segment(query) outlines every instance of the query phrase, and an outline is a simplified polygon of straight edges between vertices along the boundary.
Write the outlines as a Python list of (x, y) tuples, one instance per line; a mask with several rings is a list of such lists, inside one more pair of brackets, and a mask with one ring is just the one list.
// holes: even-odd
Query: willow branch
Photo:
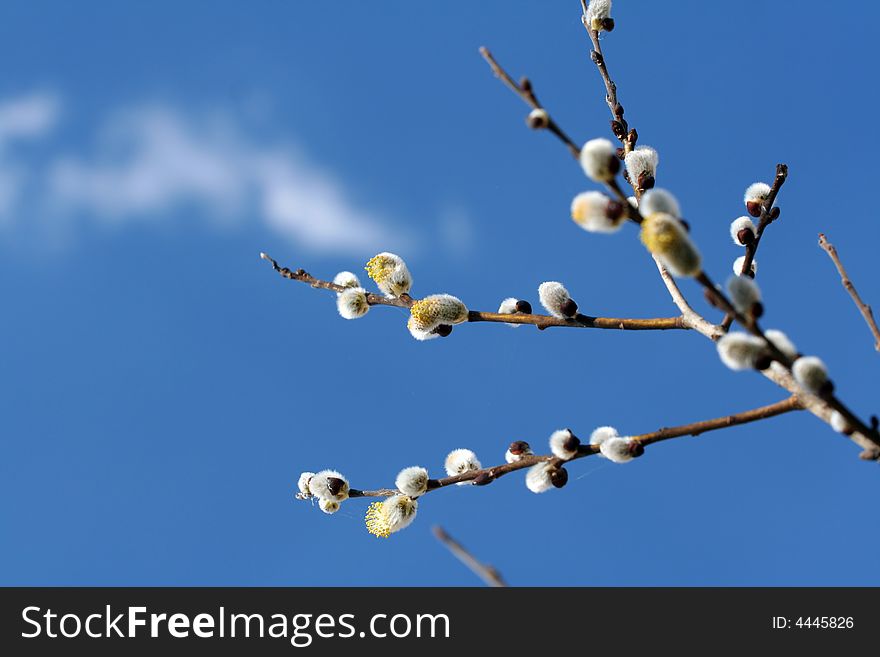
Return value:
[[(643, 434), (628, 437), (644, 446), (684, 436), (697, 436), (701, 434), (770, 418), (793, 411), (801, 410), (803, 406), (799, 395), (793, 395), (783, 400), (772, 404), (739, 413), (677, 426), (663, 428)], [(471, 481), (476, 485), (486, 485), (509, 473), (528, 468), (539, 463), (550, 462), (557, 466), (596, 454), (600, 451), (596, 445), (582, 444), (574, 458), (565, 461), (551, 454), (525, 456), (514, 462), (438, 479), (429, 480), (427, 493), (463, 482)], [(375, 490), (350, 490), (349, 497), (386, 497), (400, 493), (396, 489), (386, 488)]]
[(880, 351), (880, 330), (873, 315), (871, 307), (862, 301), (841, 261), (836, 249), (827, 239), (824, 233), (819, 233), (819, 245), (829, 256), (832, 260), (841, 278), (841, 283), (856, 305), (868, 326), (875, 340), (874, 346), (875, 350)]
[[(467, 321), (472, 323), (480, 322), (533, 325), (542, 330), (552, 327), (587, 328), (613, 330), (663, 330), (688, 329), (682, 317), (646, 318), (630, 318), (596, 317), (580, 314), (571, 319), (565, 319), (547, 315), (518, 313), (506, 314), (478, 311), (469, 311)], [(261, 252), (261, 258), (268, 261), (276, 272), (284, 278), (305, 283), (316, 289), (322, 289), (339, 293), (347, 288), (325, 280), (318, 279), (301, 269), (293, 270), (281, 266), (267, 254)], [(371, 305), (382, 305), (399, 307), (408, 309), (417, 301), (408, 295), (403, 295), (397, 299), (367, 292), (367, 302)]]
[(442, 527), (436, 525), (431, 529), (436, 539), (443, 545), (457, 558), (467, 567), (490, 587), (506, 587), (507, 585), (498, 570), (492, 566), (481, 562), (474, 557), (473, 554), (457, 541), (450, 536)]
[[(500, 66), (486, 47), (480, 47), (479, 51), (481, 55), (487, 62), (495, 75), (527, 104), (535, 110), (548, 111), (539, 102), (535, 94), (530, 81), (527, 77), (523, 77), (519, 83), (513, 80), (504, 69)], [(580, 148), (560, 127), (552, 117), (547, 112), (547, 125), (543, 126), (553, 134), (564, 144), (575, 159), (579, 159)]]
[[(784, 164), (777, 164), (775, 178), (769, 194), (762, 204), (761, 212), (754, 240), (746, 245), (744, 259), (740, 274), (752, 276), (751, 269), (765, 229), (779, 217), (779, 210), (773, 206), (777, 196), (788, 175), (788, 167)], [(728, 312), (721, 324), (725, 331), (729, 328), (735, 318)]]

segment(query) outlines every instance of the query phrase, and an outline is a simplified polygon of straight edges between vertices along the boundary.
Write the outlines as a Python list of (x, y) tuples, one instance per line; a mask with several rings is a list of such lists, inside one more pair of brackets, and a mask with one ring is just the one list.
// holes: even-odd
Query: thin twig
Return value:
[(474, 557), (473, 554), (457, 541), (450, 536), (442, 527), (436, 525), (431, 528), (435, 537), (442, 544), (458, 559), (490, 587), (506, 587), (507, 585), (498, 570), (492, 566), (481, 562)]
[(861, 313), (871, 332), (875, 340), (874, 349), (880, 352), (880, 330), (873, 315), (871, 307), (862, 301), (840, 259), (837, 250), (827, 239), (824, 233), (819, 233), (819, 245), (829, 256), (832, 260), (841, 278), (842, 285), (851, 297)]
[[(708, 432), (766, 419), (789, 412), (803, 409), (803, 405), (798, 395), (793, 395), (783, 400), (769, 405), (730, 415), (673, 427), (662, 428), (656, 431), (628, 437), (644, 446), (683, 436), (695, 436)], [(550, 454), (525, 456), (517, 461), (429, 481), (428, 492), (463, 482), (474, 481), (476, 485), (486, 485), (509, 473), (527, 468), (542, 462), (551, 462), (558, 466), (568, 462)], [(387, 488), (375, 490), (350, 490), (349, 497), (387, 497), (399, 493), (396, 489)], [(582, 443), (577, 454), (570, 461), (591, 456), (599, 452), (598, 446)]]
[[(587, 328), (613, 330), (688, 330), (682, 317), (644, 318), (630, 318), (596, 317), (580, 314), (571, 319), (565, 319), (547, 315), (518, 313), (506, 314), (477, 311), (469, 311), (467, 321), (472, 323), (481, 322), (519, 324), (533, 325), (542, 330), (553, 327)], [(301, 269), (293, 270), (281, 266), (267, 254), (261, 252), (261, 258), (270, 262), (274, 270), (285, 278), (306, 283), (314, 288), (337, 292), (342, 292), (347, 288), (325, 280), (318, 279)], [(371, 305), (385, 305), (409, 309), (417, 300), (408, 295), (397, 298), (391, 298), (367, 292), (367, 302)]]

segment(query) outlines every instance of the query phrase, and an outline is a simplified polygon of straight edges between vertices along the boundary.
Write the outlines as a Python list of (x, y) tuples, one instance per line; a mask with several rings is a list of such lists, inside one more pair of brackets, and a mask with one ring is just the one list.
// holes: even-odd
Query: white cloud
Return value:
[(117, 222), (161, 217), (162, 213), (181, 206), (198, 205), (211, 220), (224, 223), (256, 216), (268, 227), (307, 248), (324, 251), (357, 252), (405, 247), (410, 241), (389, 220), (353, 201), (340, 180), (318, 168), (290, 149), (269, 148), (247, 138), (228, 116), (196, 119), (164, 106), (142, 107), (113, 117), (101, 134), (96, 155), (90, 158), (66, 156), (55, 161), (48, 174), (48, 196), (57, 210), (74, 211)]

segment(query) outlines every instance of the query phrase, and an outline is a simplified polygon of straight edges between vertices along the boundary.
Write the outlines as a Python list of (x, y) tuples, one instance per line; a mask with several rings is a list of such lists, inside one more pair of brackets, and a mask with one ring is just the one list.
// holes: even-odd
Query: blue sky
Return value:
[[(361, 488), (389, 485), (400, 468), (419, 463), (438, 476), (448, 450), (470, 446), (486, 464), (500, 462), (511, 439), (543, 446), (552, 430), (568, 425), (583, 436), (606, 423), (628, 434), (725, 414), (780, 400), (785, 393), (758, 376), (724, 369), (709, 342), (697, 335), (460, 327), (449, 339), (417, 344), (406, 332), (403, 310), (378, 308), (356, 323), (337, 317), (332, 296), (280, 279), (257, 257), (260, 250), (326, 278), (391, 248), (407, 258), (418, 295), (449, 291), (476, 309), (493, 310), (506, 295), (535, 299), (540, 281), (563, 280), (589, 315), (662, 317), (675, 311), (633, 229), (611, 237), (583, 233), (567, 216), (570, 199), (593, 186), (553, 139), (524, 127), (525, 107), (492, 77), (476, 50), (486, 44), (513, 75), (529, 74), (541, 99), (577, 141), (610, 134), (602, 90), (579, 20), (578, 1), (454, 2), (427, 9), (420, 3), (118, 3), (4, 2), (0, 15), (0, 217), (0, 580), (3, 584), (186, 585), (466, 585), (479, 583), (431, 537), (430, 525), (440, 524), (517, 585), (879, 585), (880, 575), (857, 556), (878, 545), (880, 527), (866, 500), (876, 498), (880, 474), (853, 446), (806, 413), (659, 445), (627, 467), (592, 458), (571, 465), (568, 487), (534, 496), (516, 474), (485, 488), (458, 487), (424, 497), (415, 524), (388, 540), (376, 540), (362, 526), (365, 503), (352, 499), (333, 517), (292, 498), (299, 471), (334, 467)], [(815, 239), (824, 230), (839, 249), (863, 297), (880, 305), (875, 259), (880, 230), (869, 199), (877, 179), (880, 138), (871, 116), (880, 99), (865, 52), (880, 10), (866, 2), (823, 3), (618, 2), (604, 48), (630, 122), (660, 154), (659, 183), (677, 194), (714, 278), (723, 279), (738, 253), (726, 233), (748, 183), (770, 178), (778, 160), (792, 170), (780, 199), (783, 218), (768, 231), (758, 259), (769, 327), (783, 328), (801, 348), (826, 360), (842, 397), (864, 416), (877, 411), (878, 359), (864, 325)], [(710, 313), (693, 283), (683, 283), (695, 306)]]

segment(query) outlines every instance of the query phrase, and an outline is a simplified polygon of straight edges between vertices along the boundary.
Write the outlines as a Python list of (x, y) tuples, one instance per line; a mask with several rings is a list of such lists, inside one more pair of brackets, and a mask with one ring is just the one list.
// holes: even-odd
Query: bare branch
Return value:
[(458, 559), (490, 587), (507, 587), (506, 583), (497, 569), (490, 565), (484, 564), (475, 558), (466, 548), (453, 538), (438, 524), (431, 528), (435, 537), (442, 544)]
[[(681, 317), (651, 318), (630, 318), (596, 317), (580, 314), (571, 319), (558, 318), (554, 316), (522, 313), (506, 314), (477, 311), (469, 311), (467, 322), (480, 322), (522, 324), (533, 325), (542, 330), (553, 327), (587, 328), (613, 330), (684, 330), (688, 329)], [(301, 269), (294, 270), (279, 266), (277, 262), (265, 253), (261, 253), (261, 257), (271, 263), (274, 270), (285, 278), (306, 283), (314, 288), (337, 292), (343, 292), (346, 288), (325, 280), (318, 279)], [(417, 300), (407, 295), (397, 298), (390, 298), (368, 292), (366, 301), (371, 305), (386, 305), (409, 309)]]
[(819, 245), (829, 256), (832, 260), (841, 278), (842, 285), (851, 297), (861, 313), (871, 332), (875, 340), (874, 346), (875, 350), (880, 351), (880, 330), (873, 315), (871, 307), (863, 302), (858, 294), (843, 265), (840, 259), (836, 249), (827, 239), (824, 233), (819, 233)]

